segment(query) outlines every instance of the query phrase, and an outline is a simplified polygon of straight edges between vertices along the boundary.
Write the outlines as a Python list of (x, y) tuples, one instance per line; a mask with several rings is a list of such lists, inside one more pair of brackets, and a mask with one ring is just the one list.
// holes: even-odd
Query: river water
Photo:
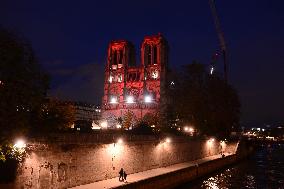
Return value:
[(214, 173), (206, 177), (200, 179), (196, 181), (188, 183), (182, 186), (178, 187), (178, 189), (206, 189), (210, 188), (215, 189), (247, 188), (252, 189), (284, 189), (284, 145), (277, 144), (272, 146), (263, 146), (259, 149), (251, 156), (249, 158), (231, 166), (225, 169)]

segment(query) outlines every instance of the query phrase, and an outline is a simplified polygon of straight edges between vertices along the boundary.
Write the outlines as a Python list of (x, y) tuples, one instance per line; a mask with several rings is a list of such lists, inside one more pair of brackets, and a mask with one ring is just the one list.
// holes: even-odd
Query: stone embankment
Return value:
[(85, 185), (78, 186), (71, 189), (90, 189), (94, 188), (99, 189), (113, 188), (118, 189), (143, 189), (150, 188), (161, 189), (165, 189), (175, 188), (185, 183), (189, 182), (213, 172), (223, 168), (229, 165), (237, 162), (241, 159), (245, 158), (251, 153), (253, 149), (249, 146), (242, 142), (237, 144), (237, 150), (233, 153), (225, 153), (224, 156), (219, 155), (215, 155), (207, 157), (193, 161), (182, 163), (172, 165), (160, 168), (154, 169), (132, 174), (127, 177), (127, 182), (119, 182), (118, 178), (109, 179)]
[[(220, 143), (219, 141), (197, 140), (193, 140), (186, 137), (160, 136), (162, 137), (146, 136), (130, 136), (91, 134), (86, 135), (55, 135), (50, 137), (31, 140), (28, 144), (27, 155), (24, 162), (19, 167), (16, 179), (14, 182), (7, 185), (0, 184), (0, 188), (38, 188), (42, 189), (47, 188), (68, 188), (113, 179), (117, 177), (119, 169), (123, 167), (127, 172), (130, 178), (134, 175), (145, 171), (158, 169), (193, 161), (219, 156), (221, 150), (228, 154), (228, 156), (219, 160), (216, 159), (216, 163), (210, 163), (194, 167), (177, 170), (181, 178), (187, 179), (188, 175), (198, 172), (200, 176), (207, 169), (213, 170), (223, 165), (225, 161), (234, 162), (237, 157), (235, 153), (237, 147), (237, 143)], [(170, 180), (177, 180), (169, 173), (164, 174), (155, 175), (147, 181), (138, 181), (141, 183), (154, 182), (162, 182), (163, 178)], [(126, 185), (122, 187), (132, 187)], [(195, 170), (190, 172), (189, 170)]]

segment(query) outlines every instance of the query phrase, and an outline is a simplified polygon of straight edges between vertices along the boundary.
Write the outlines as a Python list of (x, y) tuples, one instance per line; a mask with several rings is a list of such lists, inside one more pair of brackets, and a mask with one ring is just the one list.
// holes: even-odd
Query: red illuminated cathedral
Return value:
[(152, 36), (146, 36), (141, 45), (140, 58), (141, 56), (141, 65), (136, 65), (135, 54), (135, 48), (131, 43), (125, 40), (121, 40), (113, 41), (109, 44), (107, 58), (107, 64), (105, 70), (104, 94), (102, 102), (102, 114), (103, 118), (114, 117), (123, 117), (129, 110), (138, 119), (143, 118), (144, 115), (148, 113), (153, 114), (160, 113), (162, 104), (164, 103), (164, 93), (166, 85), (166, 81), (168, 64), (168, 45), (166, 39), (160, 34)]

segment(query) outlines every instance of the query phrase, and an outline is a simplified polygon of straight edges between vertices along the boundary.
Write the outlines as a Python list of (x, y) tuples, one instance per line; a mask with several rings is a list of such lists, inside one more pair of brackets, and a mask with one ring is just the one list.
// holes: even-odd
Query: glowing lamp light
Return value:
[(104, 122), (101, 122), (100, 126), (103, 128), (107, 128), (108, 126), (108, 125), (107, 121), (102, 121)]
[(133, 96), (129, 96), (126, 98), (126, 102), (129, 103), (134, 103), (134, 97)]
[(170, 138), (166, 138), (165, 142), (166, 141), (168, 143), (172, 142), (171, 141), (171, 139)]
[(212, 138), (208, 140), (208, 143), (212, 143), (216, 140), (213, 138)]
[(118, 144), (122, 144), (123, 142), (123, 141), (120, 137), (117, 141)]
[(20, 139), (19, 140), (18, 139), (14, 145), (14, 148), (21, 149), (25, 148), (26, 146), (26, 144), (24, 140)]
[(187, 129), (190, 131), (188, 132), (193, 132), (195, 130), (191, 127)]
[(184, 131), (188, 132), (187, 131), (190, 129), (188, 127), (184, 127)]
[(116, 97), (112, 97), (110, 100), (111, 105), (112, 104), (116, 104), (117, 102), (117, 98)]
[(144, 99), (145, 103), (151, 103), (152, 101), (152, 97), (149, 95), (147, 95), (147, 97), (146, 95)]
[(116, 127), (118, 129), (122, 128), (120, 124), (117, 124)]
[(211, 76), (212, 75), (214, 71), (214, 67), (211, 67), (210, 72)]

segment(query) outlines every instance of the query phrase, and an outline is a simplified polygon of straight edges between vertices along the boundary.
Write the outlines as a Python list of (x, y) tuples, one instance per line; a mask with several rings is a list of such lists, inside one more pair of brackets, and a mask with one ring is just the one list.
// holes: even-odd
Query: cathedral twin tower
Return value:
[(108, 49), (107, 62), (105, 70), (104, 94), (102, 102), (103, 117), (107, 119), (111, 117), (123, 117), (125, 113), (130, 111), (137, 119), (141, 118), (148, 113), (153, 114), (161, 112), (161, 104), (163, 104), (164, 97), (163, 97), (166, 85), (166, 75), (168, 67), (168, 45), (166, 39), (160, 34), (157, 35), (144, 37), (141, 47), (141, 65), (136, 65), (135, 56), (135, 50), (133, 45), (129, 42), (125, 40), (112, 41), (109, 45)]

